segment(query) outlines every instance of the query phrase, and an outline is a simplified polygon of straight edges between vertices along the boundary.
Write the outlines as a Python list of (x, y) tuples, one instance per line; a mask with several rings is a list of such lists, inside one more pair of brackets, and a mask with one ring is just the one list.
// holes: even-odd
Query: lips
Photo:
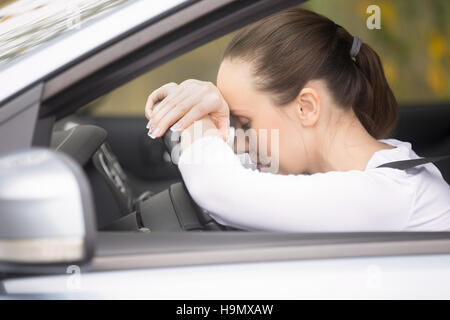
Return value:
[(261, 170), (261, 168), (268, 167), (269, 167), (269, 165), (265, 165), (259, 162), (258, 162), (256, 166), (258, 170)]

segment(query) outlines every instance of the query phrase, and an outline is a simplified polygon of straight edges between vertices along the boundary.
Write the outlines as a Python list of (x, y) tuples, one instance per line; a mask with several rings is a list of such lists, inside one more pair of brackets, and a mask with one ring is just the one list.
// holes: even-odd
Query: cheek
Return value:
[[(259, 162), (270, 166), (271, 170), (270, 172), (284, 174), (290, 173), (294, 164), (292, 154), (292, 142), (288, 132), (279, 127), (269, 128), (270, 129), (265, 128), (258, 131), (258, 149), (252, 149), (257, 151)], [(260, 147), (262, 142), (265, 147)]]
[(288, 127), (286, 130), (282, 131), (280, 139), (280, 168), (284, 172), (295, 174), (301, 174), (305, 173), (305, 168), (307, 164), (307, 155), (300, 135), (295, 130), (291, 130), (290, 131)]
[[(291, 138), (288, 131), (282, 128), (278, 130), (278, 137), (273, 138), (277, 138), (272, 140), (271, 151), (272, 157), (277, 157), (279, 166), (281, 171), (285, 171), (289, 167), (289, 163), (291, 159)], [(273, 146), (274, 141), (277, 143)]]
[(271, 136), (269, 132), (268, 144), (269, 148), (269, 153), (272, 161), (277, 161), (279, 168), (280, 173), (288, 173), (295, 172), (301, 161), (299, 158), (296, 142), (296, 137), (292, 127), (289, 126), (289, 123), (284, 122), (284, 124), (274, 128)]
[[(282, 121), (277, 119), (274, 115), (270, 121), (265, 121), (260, 123), (256, 123), (253, 127), (257, 133), (258, 149), (260, 145), (265, 146), (266, 152), (262, 149), (258, 150), (259, 155), (264, 158), (271, 157), (271, 158), (276, 157), (280, 158), (282, 150), (284, 149), (284, 141), (288, 135), (283, 129)], [(269, 115), (266, 119), (270, 119)]]
[[(250, 146), (258, 155), (260, 162), (266, 163), (271, 163), (279, 167), (279, 173), (285, 174), (290, 173), (301, 173), (303, 155), (299, 153), (298, 135), (296, 129), (296, 124), (277, 113), (266, 112), (265, 115), (256, 121), (252, 120), (252, 128), (257, 132), (257, 145)], [(266, 150), (259, 148), (261, 143), (266, 146)]]

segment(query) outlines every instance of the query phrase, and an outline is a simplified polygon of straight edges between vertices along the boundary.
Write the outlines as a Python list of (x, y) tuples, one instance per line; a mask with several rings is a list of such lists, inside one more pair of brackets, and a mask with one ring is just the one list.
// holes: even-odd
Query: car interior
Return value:
[[(84, 169), (90, 181), (94, 196), (97, 215), (97, 226), (99, 230), (112, 231), (131, 231), (136, 230), (147, 231), (217, 231), (238, 230), (218, 223), (193, 201), (184, 185), (177, 167), (170, 160), (170, 129), (163, 139), (149, 139), (145, 129), (146, 121), (145, 117), (131, 116), (120, 117), (108, 116), (94, 116), (86, 112), (79, 112), (59, 120), (54, 127), (50, 146), (73, 157)], [(446, 104), (400, 105), (399, 121), (392, 137), (404, 141), (411, 142), (413, 148), (419, 156), (428, 157), (446, 154), (450, 148), (450, 126), (448, 120), (450, 116), (450, 106)], [(442, 161), (435, 164), (440, 170), (445, 180), (450, 183), (450, 161)]]

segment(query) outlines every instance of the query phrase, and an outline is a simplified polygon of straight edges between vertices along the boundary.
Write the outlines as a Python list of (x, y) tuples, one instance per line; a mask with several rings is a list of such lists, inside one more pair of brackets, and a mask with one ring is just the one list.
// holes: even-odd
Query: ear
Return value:
[(321, 107), (320, 98), (317, 90), (312, 87), (305, 86), (300, 92), (296, 99), (297, 106), (297, 111), (298, 117), (304, 126), (314, 126), (317, 122), (319, 118)]

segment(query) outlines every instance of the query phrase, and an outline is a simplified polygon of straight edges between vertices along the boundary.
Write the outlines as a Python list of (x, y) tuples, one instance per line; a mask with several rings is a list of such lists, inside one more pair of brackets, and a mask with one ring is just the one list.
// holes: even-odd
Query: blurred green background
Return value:
[[(446, 101), (450, 101), (450, 0), (387, 0), (383, 1), (353, 0), (311, 0), (301, 6), (325, 15), (344, 27), (351, 33), (357, 35), (376, 50), (381, 57), (388, 80), (400, 104)], [(231, 33), (172, 60), (91, 103), (89, 110), (96, 114), (109, 115), (142, 115), (147, 95), (165, 83), (173, 81), (179, 83), (187, 79), (192, 78), (215, 83), (221, 55), (234, 33)], [(370, 14), (366, 13), (367, 6), (377, 4), (381, 10), (381, 29), (369, 30), (366, 26), (366, 20)]]

